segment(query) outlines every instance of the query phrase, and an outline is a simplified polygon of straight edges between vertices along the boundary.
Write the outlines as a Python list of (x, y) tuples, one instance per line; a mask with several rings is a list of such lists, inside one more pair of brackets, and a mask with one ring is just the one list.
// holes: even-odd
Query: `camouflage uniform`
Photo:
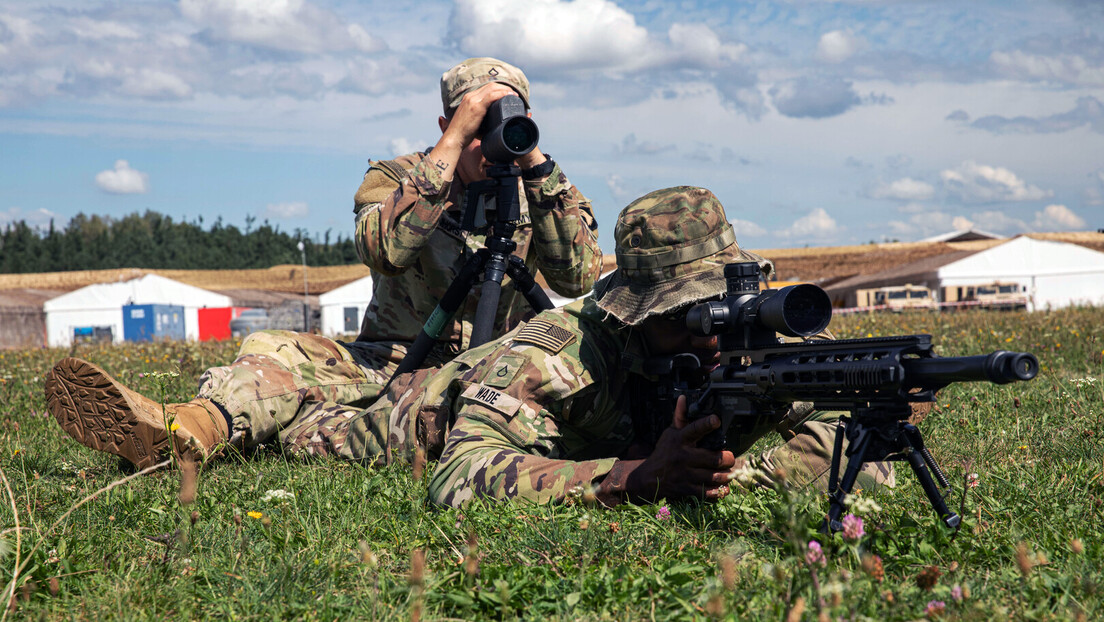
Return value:
[[(626, 208), (618, 224), (618, 270), (597, 284), (595, 294), (563, 308), (546, 311), (498, 340), (461, 354), (439, 370), (417, 372), (392, 385), (387, 394), (365, 411), (320, 404), (313, 406), (280, 436), (292, 452), (383, 462), (441, 459), (430, 485), (430, 496), (438, 503), (457, 506), (476, 496), (550, 502), (592, 491), (623, 457), (649, 450), (635, 423), (656, 413), (642, 412), (641, 401), (633, 399), (658, 380), (623, 362), (647, 358), (647, 344), (634, 326), (646, 317), (724, 292), (720, 266), (731, 261), (757, 260), (769, 271), (770, 262), (739, 249), (726, 221), (710, 217), (699, 205), (716, 199), (707, 191), (681, 188), (650, 194)], [(785, 445), (757, 456), (746, 456), (746, 475), (758, 481), (768, 481), (779, 466), (787, 469), (791, 481), (810, 482), (825, 475), (831, 451), (835, 427), (827, 422), (807, 420), (808, 409), (794, 410), (756, 431), (759, 436), (777, 427), (797, 432)], [(665, 257), (622, 251), (641, 246), (641, 238), (659, 236), (670, 240), (704, 238), (693, 250), (695, 257)], [(670, 287), (654, 286), (658, 274), (692, 277)], [(672, 193), (682, 198), (667, 216), (653, 207), (670, 200)], [(647, 224), (633, 216), (648, 212)], [(696, 222), (686, 213), (706, 215)]]
[[(247, 337), (234, 364), (208, 370), (200, 380), (198, 395), (224, 407), (236, 431), (248, 445), (262, 442), (294, 420), (308, 401), (363, 407), (376, 398), (445, 292), (467, 260), (485, 244), (488, 227), (470, 233), (459, 229), (460, 213), (466, 201), (465, 187), (460, 181), (445, 182), (421, 152), (387, 162), (373, 162), (355, 196), (356, 246), (360, 257), (373, 271), (373, 294), (356, 341), (348, 344), (290, 331), (263, 331)], [(518, 180), (522, 216), (512, 238), (518, 245), (514, 254), (521, 257), (534, 275), (539, 272), (553, 291), (569, 298), (588, 292), (600, 274), (602, 255), (590, 203), (555, 164), (546, 175)], [(423, 363), (425, 367), (439, 366), (468, 348), (482, 284), (476, 284)], [(504, 334), (532, 315), (530, 307), (505, 276), (494, 324), (494, 336)], [(524, 78), (516, 67), (493, 74), (518, 89)], [(447, 107), (456, 90), (445, 88), (456, 68), (443, 76), (442, 93)], [(467, 89), (483, 84), (492, 77), (468, 78)], [(528, 87), (524, 82), (523, 96), (528, 100)]]

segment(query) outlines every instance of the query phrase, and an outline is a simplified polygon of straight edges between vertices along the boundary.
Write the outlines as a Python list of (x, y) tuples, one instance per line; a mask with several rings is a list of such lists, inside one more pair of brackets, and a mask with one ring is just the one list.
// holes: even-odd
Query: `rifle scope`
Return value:
[(485, 115), (480, 128), (483, 156), (490, 162), (500, 164), (508, 164), (531, 151), (538, 145), (539, 131), (535, 122), (527, 116), (525, 105), (522, 99), (515, 95), (507, 95), (491, 104)]
[(687, 326), (693, 334), (701, 336), (721, 335), (736, 332), (738, 328), (767, 329), (792, 337), (806, 337), (818, 334), (828, 326), (831, 318), (831, 303), (827, 294), (820, 288), (811, 284), (798, 284), (775, 290), (758, 291), (759, 265), (754, 262), (726, 264), (724, 270), (728, 292), (723, 300), (700, 303), (691, 307), (687, 315)]

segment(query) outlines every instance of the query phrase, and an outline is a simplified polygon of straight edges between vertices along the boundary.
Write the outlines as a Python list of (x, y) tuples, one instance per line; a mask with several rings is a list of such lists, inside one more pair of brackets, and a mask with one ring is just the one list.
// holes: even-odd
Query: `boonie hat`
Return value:
[(443, 107), (446, 113), (460, 104), (464, 95), (470, 91), (492, 82), (501, 82), (514, 89), (524, 102), (526, 107), (529, 108), (529, 83), (523, 72), (519, 68), (497, 59), (486, 57), (468, 58), (444, 73), (441, 79), (441, 91)]
[(773, 264), (764, 257), (740, 249), (720, 202), (713, 193), (704, 188), (681, 186), (651, 192), (628, 205), (619, 216), (615, 229), (617, 269), (595, 284), (594, 295), (597, 306), (627, 325), (636, 325), (651, 316), (663, 314), (679, 307), (719, 296), (727, 291), (722, 269), (726, 263), (756, 261), (766, 276), (774, 274)]

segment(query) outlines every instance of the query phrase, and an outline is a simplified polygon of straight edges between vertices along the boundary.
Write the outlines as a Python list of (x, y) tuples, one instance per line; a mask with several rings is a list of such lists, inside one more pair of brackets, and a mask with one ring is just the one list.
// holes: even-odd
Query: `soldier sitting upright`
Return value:
[[(407, 155), (393, 161), (372, 163), (355, 198), (357, 252), (373, 271), (374, 293), (357, 340), (347, 344), (315, 335), (287, 331), (265, 330), (246, 337), (233, 364), (209, 369), (201, 378), (197, 397), (188, 403), (166, 405), (173, 422), (174, 447), (195, 447), (202, 453), (229, 438), (247, 447), (266, 441), (319, 403), (363, 408), (376, 399), (440, 298), (472, 253), (483, 246), (487, 231), (466, 232), (458, 226), (468, 184), (486, 178), (478, 130), (489, 105), (508, 94), (516, 94), (529, 106), (529, 84), (520, 69), (493, 58), (471, 58), (449, 70), (440, 79), (444, 115), (437, 120), (443, 135), (430, 152)], [(570, 298), (586, 293), (601, 273), (601, 253), (590, 203), (568, 180), (558, 165), (537, 149), (519, 158), (521, 219), (513, 235), (519, 257), (542, 274), (553, 291)], [(141, 469), (154, 463), (170, 444), (161, 406), (121, 385), (95, 364), (70, 357), (59, 362), (46, 378), (48, 408), (65, 431), (92, 448), (121, 455)], [(424, 367), (439, 366), (468, 348), (480, 289), (476, 288), (425, 360)], [(506, 333), (532, 314), (522, 295), (504, 288), (495, 319), (495, 336)]]

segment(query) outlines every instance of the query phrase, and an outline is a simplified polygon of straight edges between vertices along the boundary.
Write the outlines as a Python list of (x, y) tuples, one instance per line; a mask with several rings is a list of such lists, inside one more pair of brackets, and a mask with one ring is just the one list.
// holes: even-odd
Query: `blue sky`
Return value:
[(657, 188), (685, 184), (706, 186), (720, 197), (743, 245), (753, 248), (835, 245), (894, 239), (910, 241), (968, 226), (1006, 235), (1030, 231), (1095, 230), (1104, 226), (1104, 5), (1089, 0), (962, 2), (899, 0), (732, 2), (725, 1), (493, 0), (370, 2), (347, 0), (146, 0), (138, 1), (11, 0), (0, 3), (0, 223), (62, 224), (79, 212), (117, 217), (152, 209), (182, 220), (223, 221), (243, 227), (247, 215), (287, 230), (351, 234), (352, 197), (370, 158), (387, 158), (436, 142), (440, 73), (467, 56), (493, 55), (523, 67), (532, 81), (532, 101), (544, 148), (595, 203), (604, 249), (610, 253), (616, 213), (633, 198)]

